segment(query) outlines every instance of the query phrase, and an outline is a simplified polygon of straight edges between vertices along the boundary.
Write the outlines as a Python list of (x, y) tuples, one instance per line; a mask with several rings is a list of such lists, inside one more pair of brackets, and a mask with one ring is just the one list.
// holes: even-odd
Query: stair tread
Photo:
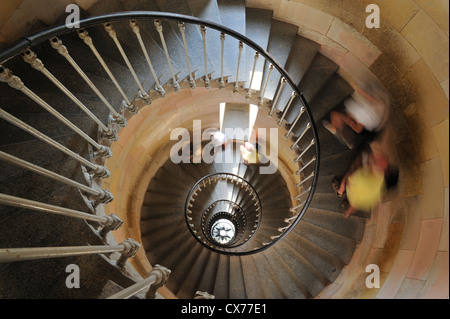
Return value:
[(300, 281), (310, 296), (316, 296), (324, 287), (328, 282), (324, 275), (320, 272), (302, 256), (301, 252), (302, 251), (298, 252), (290, 245), (281, 241), (280, 244), (274, 247), (283, 262), (287, 265)]
[[(320, 45), (312, 41), (297, 35), (294, 41), (287, 60), (286, 62), (285, 69), (296, 84), (300, 84), (305, 75), (307, 74), (308, 70), (319, 51)], [(276, 108), (281, 111), (284, 111), (287, 104), (291, 97), (293, 91), (291, 87), (285, 86), (281, 92), (279, 99), (279, 103)], [(290, 107), (285, 120), (290, 124), (294, 121), (303, 105), (300, 103), (297, 97), (296, 102)]]
[(335, 63), (321, 54), (317, 54), (311, 63), (306, 73), (303, 77), (298, 86), (300, 90), (303, 94), (308, 104), (320, 90), (331, 76), (340, 68)]
[[(268, 51), (276, 61), (284, 67), (288, 59), (290, 51), (298, 32), (298, 27), (288, 23), (273, 19), (269, 38)], [(277, 70), (275, 68), (270, 77), (264, 97), (269, 100), (273, 100), (281, 77)], [(265, 64), (263, 79), (263, 83), (266, 83), (269, 70), (269, 63)]]
[[(217, 0), (219, 11), (221, 24), (243, 35), (246, 35), (245, 23), (246, 19), (245, 10), (245, 0)], [(225, 52), (224, 55), (224, 76), (230, 75), (229, 82), (236, 82), (236, 77), (235, 77), (238, 64), (238, 57), (239, 49), (238, 51), (239, 41), (230, 36), (226, 36), (224, 47)], [(246, 50), (245, 45), (242, 51), (242, 55), (239, 74), (245, 74), (246, 68)], [(216, 74), (216, 77), (220, 77), (220, 74)]]
[(230, 286), (229, 290), (230, 294), (230, 299), (246, 299), (245, 284), (241, 262), (241, 258), (238, 256), (229, 256), (230, 264)]
[(326, 250), (336, 257), (337, 257), (345, 263), (349, 262), (353, 254), (356, 243), (354, 240), (325, 229), (314, 225), (302, 220), (298, 224), (294, 231), (299, 234), (311, 241), (320, 247)]
[(353, 215), (354, 218), (345, 219), (343, 215), (338, 213), (321, 210), (313, 208), (309, 208), (303, 218), (301, 219), (307, 221), (310, 223), (320, 227), (325, 228), (336, 233), (344, 236), (359, 242), (361, 241), (363, 235), (365, 223), (365, 219)]
[[(246, 8), (246, 34), (251, 37), (252, 40), (261, 47), (266, 50), (269, 42), (269, 36), (272, 22), (273, 12), (274, 11), (254, 8)], [(262, 82), (262, 76), (264, 71), (265, 59), (260, 56), (257, 61), (253, 78), (252, 89), (257, 91), (261, 90)], [(244, 88), (248, 89), (250, 84), (254, 63), (255, 53), (253, 49), (247, 48), (246, 54), (247, 66), (246, 72), (243, 78), (245, 81)]]
[[(302, 255), (304, 259), (322, 273), (330, 282), (334, 282), (341, 270), (344, 264), (340, 259), (314, 243), (305, 238), (296, 232), (292, 232), (287, 235), (285, 242), (292, 248)], [(279, 249), (275, 247), (273, 248)]]

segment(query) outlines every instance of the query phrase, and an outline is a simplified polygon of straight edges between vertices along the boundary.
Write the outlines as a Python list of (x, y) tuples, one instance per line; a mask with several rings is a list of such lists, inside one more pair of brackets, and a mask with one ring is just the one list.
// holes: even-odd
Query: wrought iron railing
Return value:
[[(183, 50), (186, 58), (188, 88), (199, 86), (224, 88), (229, 84), (236, 93), (244, 94), (247, 99), (253, 101), (277, 120), (280, 127), (286, 120), (287, 113), (295, 111), (293, 105), (301, 105), (285, 136), (298, 155), (293, 161), (299, 164), (299, 169), (296, 174), (301, 177), (301, 182), (296, 185), (298, 193), (294, 198), (297, 204), (285, 216), (286, 227), (278, 228), (279, 234), (271, 237), (272, 241), (251, 252), (239, 252), (239, 254), (254, 253), (270, 247), (286, 236), (298, 223), (306, 211), (313, 197), (318, 179), (320, 151), (317, 129), (306, 99), (286, 70), (270, 54), (251, 39), (219, 24), (190, 16), (161, 12), (136, 12), (116, 13), (88, 18), (80, 21), (78, 29), (69, 28), (65, 25), (54, 27), (23, 38), (0, 52), (0, 80), (29, 97), (84, 139), (92, 150), (92, 161), (87, 160), (29, 125), (9, 114), (0, 107), (0, 117), (76, 159), (88, 170), (87, 179), (89, 186), (84, 185), (3, 152), (0, 153), (0, 159), (34, 172), (67, 184), (78, 189), (93, 201), (93, 206), (106, 205), (114, 198), (111, 193), (98, 187), (101, 183), (101, 179), (110, 175), (104, 164), (104, 159), (112, 155), (109, 145), (118, 139), (118, 131), (127, 124), (127, 119), (139, 111), (139, 105), (151, 103), (152, 98), (163, 98), (167, 93), (181, 91), (180, 81), (171, 64), (170, 52), (165, 41), (162, 21), (176, 22), (182, 35)], [(9, 60), (21, 58), (32, 67), (42, 73), (53, 83), (99, 126), (101, 141), (96, 141), (62, 115), (35, 92), (26, 86), (26, 80), (15, 76), (7, 67)], [(108, 123), (104, 123), (49, 71), (32, 49), (45, 45), (49, 45), (58, 52), (79, 75), (106, 107), (110, 115)], [(77, 57), (72, 57), (70, 49), (59, 38), (75, 31), (79, 38), (91, 49), (93, 56), (97, 59), (123, 99), (121, 106), (112, 105), (108, 94), (96, 87), (89, 77), (77, 63)], [(102, 25), (115, 44), (136, 83), (136, 94), (130, 98), (97, 49), (93, 39), (87, 31), (90, 27)], [(115, 31), (114, 24), (126, 21), (136, 37), (155, 83), (151, 88), (146, 89), (137, 75), (121, 43), (120, 34)], [(162, 48), (167, 59), (167, 72), (170, 72), (170, 81), (161, 84), (151, 60), (153, 52), (148, 52), (146, 44), (141, 35), (140, 21), (152, 21), (159, 35)], [(204, 58), (204, 75), (197, 79), (191, 68), (188, 47), (189, 39), (184, 31), (187, 25), (198, 28), (202, 38)], [(215, 78), (211, 76), (207, 61), (207, 34), (211, 29), (220, 32), (221, 53), (220, 72)], [(230, 37), (238, 41), (238, 60), (234, 83), (228, 83), (229, 75), (224, 73), (225, 55), (225, 42)], [(27, 207), (53, 213), (69, 213), (63, 208), (45, 206), (45, 203), (29, 202), (23, 199), (2, 195), (1, 204), (19, 207)], [(244, 81), (239, 73), (243, 48), (255, 51), (249, 88), (243, 89), (239, 84)], [(267, 73), (259, 89), (252, 89), (256, 65), (261, 59), (265, 59)], [(273, 98), (265, 95), (270, 83), (276, 82), (276, 92)], [(306, 124), (297, 135), (294, 130), (301, 119), (306, 119)], [(282, 91), (288, 88), (292, 93), (288, 101), (282, 101)], [(0, 261), (10, 260), (6, 251), (0, 249)], [(80, 218), (87, 217), (79, 212), (70, 212), (70, 216)], [(110, 248), (118, 252), (126, 249), (121, 245)], [(87, 253), (100, 252), (92, 249), (79, 248)], [(305, 177), (304, 172), (313, 167), (311, 174)], [(107, 219), (101, 218), (100, 222), (108, 224)], [(35, 248), (41, 255), (43, 248)], [(309, 142), (304, 140), (309, 136), (313, 138)]]
[[(234, 254), (238, 254), (242, 252), (250, 253), (259, 247), (246, 248), (242, 251), (241, 247), (247, 243), (256, 234), (262, 218), (262, 211), (261, 202), (257, 193), (253, 186), (240, 176), (229, 173), (214, 173), (203, 177), (192, 187), (186, 199), (185, 214), (186, 223), (193, 236), (201, 243), (210, 249), (219, 253)], [(221, 224), (228, 224), (229, 230), (226, 234), (220, 235), (220, 229), (214, 226)], [(231, 185), (234, 191), (220, 194), (215, 194), (218, 188), (227, 189)], [(219, 240), (221, 236), (225, 237)]]

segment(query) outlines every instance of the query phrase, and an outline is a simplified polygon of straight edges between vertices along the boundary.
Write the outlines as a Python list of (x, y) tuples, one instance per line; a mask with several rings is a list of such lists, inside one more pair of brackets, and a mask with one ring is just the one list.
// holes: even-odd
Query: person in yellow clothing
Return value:
[(346, 193), (347, 199), (343, 201), (343, 205), (345, 218), (347, 218), (358, 211), (370, 212), (373, 206), (377, 205), (382, 199), (387, 190), (397, 185), (398, 179), (398, 168), (389, 164), (386, 157), (382, 151), (378, 143), (375, 142), (371, 144), (371, 149), (370, 153), (363, 153), (352, 165), (349, 171), (341, 181), (334, 179), (333, 186), (338, 197), (342, 197)]
[[(353, 174), (348, 177), (346, 189), (347, 198), (351, 208), (362, 211), (370, 211), (373, 206), (381, 201), (386, 188), (384, 172), (366, 167), (359, 168)], [(346, 216), (351, 214), (348, 210)]]

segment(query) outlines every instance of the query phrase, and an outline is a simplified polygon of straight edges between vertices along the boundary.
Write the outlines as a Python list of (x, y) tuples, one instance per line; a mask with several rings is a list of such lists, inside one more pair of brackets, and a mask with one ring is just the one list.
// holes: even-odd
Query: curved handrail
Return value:
[[(256, 51), (273, 65), (295, 92), (300, 99), (310, 120), (312, 132), (315, 140), (315, 145), (316, 161), (314, 169), (314, 175), (309, 194), (301, 211), (287, 229), (277, 239), (265, 246), (257, 250), (251, 251), (251, 253), (255, 253), (267, 249), (282, 239), (295, 227), (306, 212), (313, 198), (318, 180), (320, 164), (320, 145), (317, 128), (313, 119), (312, 113), (304, 96), (292, 78), (279, 62), (278, 63), (270, 53), (249, 38), (229, 28), (211, 21), (205, 20), (195, 17), (186, 15), (164, 12), (140, 11), (129, 11), (107, 14), (88, 18), (78, 21), (76, 27), (83, 28), (114, 21), (136, 19), (163, 19), (201, 25), (222, 32), (244, 43)], [(75, 24), (52, 27), (23, 38), (8, 46), (0, 52), (0, 64), (22, 53), (24, 50), (42, 43), (53, 37), (58, 36), (72, 32), (75, 28)], [(246, 255), (242, 251), (239, 255)]]
[[(245, 252), (232, 252), (225, 250), (217, 249), (208, 245), (204, 244), (195, 234), (191, 228), (189, 222), (187, 218), (187, 214), (188, 206), (194, 193), (197, 188), (203, 181), (208, 179), (214, 176), (219, 175), (217, 176), (227, 175), (245, 182), (251, 189), (255, 195), (257, 199), (257, 203), (259, 203), (260, 211), (260, 215), (258, 223), (255, 225), (257, 226), (254, 233), (247, 239), (242, 243), (225, 248), (228, 249), (232, 249), (241, 246), (250, 240), (257, 231), (259, 227), (262, 218), (261, 205), (261, 201), (257, 192), (255, 188), (246, 180), (240, 176), (231, 173), (225, 172), (217, 172), (206, 175), (196, 182), (191, 188), (186, 199), (185, 204), (185, 221), (189, 230), (195, 239), (203, 245), (209, 249), (215, 252), (223, 254), (234, 254), (243, 255)], [(245, 253), (249, 254), (255, 253), (259, 249), (255, 249)]]

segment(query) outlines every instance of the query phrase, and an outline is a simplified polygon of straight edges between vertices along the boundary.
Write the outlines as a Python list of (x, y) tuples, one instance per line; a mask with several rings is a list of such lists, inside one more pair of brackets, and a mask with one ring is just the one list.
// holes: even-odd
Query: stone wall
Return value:
[[(448, 298), (449, 291), (448, 220), (449, 132), (448, 107), (449, 85), (449, 2), (444, 0), (403, 0), (399, 1), (379, 0), (278, 0), (246, 0), (247, 6), (274, 10), (274, 18), (299, 25), (299, 34), (322, 44), (321, 52), (339, 65), (341, 75), (356, 86), (361, 78), (373, 75), (379, 78), (391, 94), (393, 102), (393, 112), (385, 140), (393, 158), (400, 162), (401, 174), (399, 188), (376, 208), (367, 224), (364, 240), (359, 246), (351, 263), (320, 297), (325, 298)], [(371, 3), (379, 5), (381, 15), (381, 29), (369, 29), (365, 26), (366, 6)], [(377, 264), (381, 271), (381, 289), (367, 289), (365, 285), (367, 264)]]

